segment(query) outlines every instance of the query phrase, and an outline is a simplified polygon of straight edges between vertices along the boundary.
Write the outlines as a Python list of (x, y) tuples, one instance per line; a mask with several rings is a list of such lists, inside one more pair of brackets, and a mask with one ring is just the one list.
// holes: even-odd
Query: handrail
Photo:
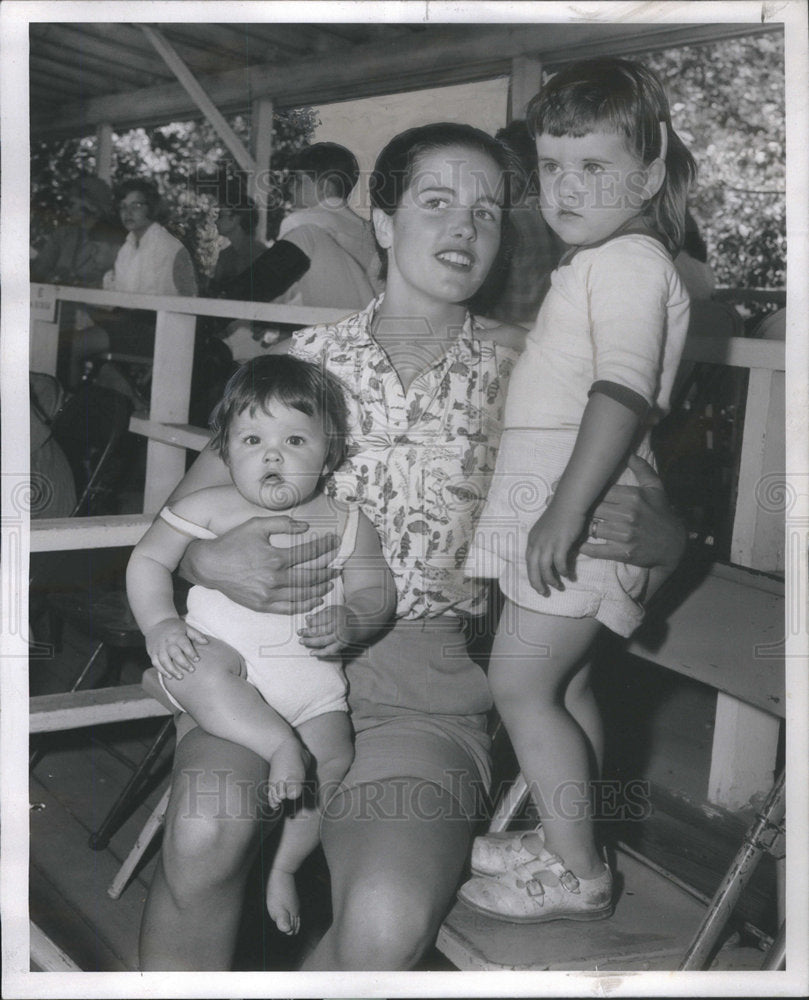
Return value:
[[(336, 322), (356, 310), (281, 304), (167, 295), (149, 295), (43, 283), (31, 283), (31, 299), (41, 297), (84, 304), (126, 308), (188, 315), (224, 317), (305, 326)], [(42, 289), (53, 289), (43, 296)]]

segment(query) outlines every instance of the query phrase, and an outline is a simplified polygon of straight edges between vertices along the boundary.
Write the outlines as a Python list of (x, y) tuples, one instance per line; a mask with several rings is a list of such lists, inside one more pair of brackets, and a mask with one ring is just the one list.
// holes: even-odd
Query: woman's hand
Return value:
[(565, 589), (560, 578), (572, 576), (571, 564), (574, 547), (583, 533), (586, 519), (584, 514), (573, 511), (552, 502), (529, 531), (526, 559), (528, 578), (533, 588), (542, 596), (549, 596), (549, 586), (561, 591)]
[(208, 640), (205, 635), (178, 618), (167, 618), (150, 628), (145, 635), (145, 640), (147, 651), (153, 665), (164, 677), (181, 680), (185, 672), (193, 672), (199, 658), (194, 643), (207, 644)]
[(671, 572), (681, 560), (687, 539), (685, 526), (670, 507), (660, 480), (649, 464), (636, 456), (631, 456), (628, 463), (638, 480), (638, 486), (620, 485), (611, 488), (593, 512), (589, 534), (599, 540), (595, 543), (589, 541), (582, 545), (580, 551), (590, 557), (615, 560), (646, 568), (659, 567)]
[(273, 517), (255, 517), (213, 540), (195, 540), (188, 547), (180, 566), (181, 575), (192, 582), (221, 592), (237, 603), (257, 611), (286, 614), (301, 613), (315, 608), (333, 585), (332, 580), (340, 571), (329, 566), (339, 545), (339, 537), (331, 534), (288, 548), (275, 547), (272, 543), (273, 533), (298, 534), (307, 530), (309, 525), (284, 515)]

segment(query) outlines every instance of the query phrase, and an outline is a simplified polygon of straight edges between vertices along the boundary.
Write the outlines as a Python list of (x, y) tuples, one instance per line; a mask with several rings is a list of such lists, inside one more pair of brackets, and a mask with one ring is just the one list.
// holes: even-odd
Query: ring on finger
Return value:
[(594, 518), (591, 523), (590, 528), (590, 535), (593, 539), (597, 539), (598, 535), (597, 536), (597, 531), (599, 520)]

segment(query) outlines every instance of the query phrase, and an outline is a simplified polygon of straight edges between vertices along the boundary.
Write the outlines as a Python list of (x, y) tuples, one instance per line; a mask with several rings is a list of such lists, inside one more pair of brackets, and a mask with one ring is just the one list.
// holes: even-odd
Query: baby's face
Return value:
[(271, 510), (281, 511), (296, 507), (315, 494), (321, 477), (328, 471), (325, 466), (328, 442), (320, 419), (273, 400), (267, 410), (257, 407), (252, 414), (248, 407), (234, 418), (228, 436), (229, 468), (234, 485), (245, 499), (258, 506)]

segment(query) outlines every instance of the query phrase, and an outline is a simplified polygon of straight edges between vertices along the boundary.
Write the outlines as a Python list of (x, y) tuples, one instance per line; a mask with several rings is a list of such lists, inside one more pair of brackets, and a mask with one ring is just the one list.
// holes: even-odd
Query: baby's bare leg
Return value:
[[(306, 799), (297, 807), (295, 814), (285, 819), (278, 848), (274, 857), (268, 879), (266, 900), (269, 914), (281, 931), (288, 934), (297, 934), (300, 924), (300, 908), (294, 877), (296, 871), (319, 842), (320, 808)], [(316, 769), (318, 805), (332, 794), (347, 771), (353, 758), (352, 732), (347, 712), (330, 712), (302, 724), (298, 729), (299, 736), (315, 759)]]
[(256, 688), (247, 681), (244, 661), (232, 647), (210, 636), (208, 643), (196, 645), (199, 658), (194, 671), (185, 673), (182, 679), (163, 678), (166, 689), (205, 731), (248, 748), (267, 761), (270, 766), (268, 798), (274, 807), (283, 798), (295, 799), (301, 794), (310, 756), (293, 729), (262, 697)]

